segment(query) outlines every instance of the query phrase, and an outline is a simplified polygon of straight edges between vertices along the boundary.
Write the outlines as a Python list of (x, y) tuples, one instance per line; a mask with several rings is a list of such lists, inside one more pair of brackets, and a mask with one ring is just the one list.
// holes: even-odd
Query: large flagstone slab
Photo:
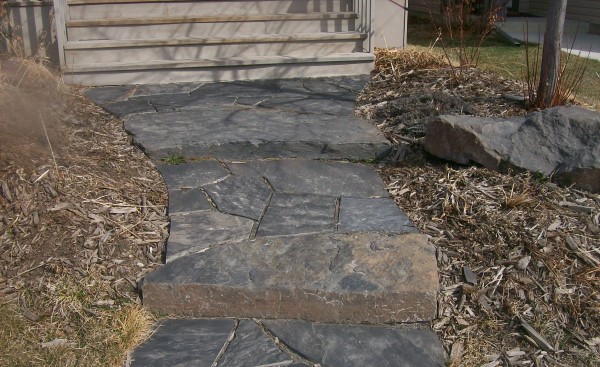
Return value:
[(153, 114), (133, 114), (125, 117), (125, 127), (133, 136), (134, 142), (143, 148), (150, 157), (157, 160), (174, 155), (196, 158), (241, 159), (280, 158), (365, 159), (375, 159), (387, 153), (390, 148), (390, 144), (376, 127), (357, 117), (292, 113), (263, 109), (230, 107), (196, 110), (185, 110)]
[(146, 277), (143, 286), (144, 304), (156, 312), (177, 315), (204, 317), (296, 318), (320, 322), (351, 323), (387, 323), (431, 320), (436, 314), (437, 268), (434, 250), (424, 235), (414, 233), (398, 235), (374, 233), (353, 234), (320, 234), (288, 237), (266, 238), (214, 246), (200, 253), (196, 253), (174, 260)]
[(295, 352), (314, 363), (329, 367), (363, 367), (367, 366), (388, 367), (445, 367), (444, 352), (436, 333), (430, 330), (422, 330), (415, 328), (384, 327), (378, 326), (317, 324), (300, 320), (264, 320), (263, 323), (270, 332)]

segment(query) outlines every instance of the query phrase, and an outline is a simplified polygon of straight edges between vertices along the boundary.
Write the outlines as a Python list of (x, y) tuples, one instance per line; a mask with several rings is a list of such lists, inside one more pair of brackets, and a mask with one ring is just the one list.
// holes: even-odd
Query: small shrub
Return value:
[[(499, 7), (492, 8), (487, 14), (482, 14), (479, 19), (472, 16), (477, 3), (475, 0), (457, 0), (448, 2), (445, 8), (444, 15), (444, 21), (440, 24), (436, 24), (437, 36), (436, 43), (439, 42), (446, 58), (451, 69), (453, 79), (458, 82), (462, 79), (465, 69), (470, 68), (477, 67), (480, 59), (481, 49), (483, 43), (491, 33), (492, 28), (498, 19)], [(457, 61), (456, 66), (451, 62)]]

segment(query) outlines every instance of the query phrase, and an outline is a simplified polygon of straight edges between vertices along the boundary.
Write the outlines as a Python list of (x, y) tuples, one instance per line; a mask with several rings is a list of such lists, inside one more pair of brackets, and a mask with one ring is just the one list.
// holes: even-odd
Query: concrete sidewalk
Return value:
[[(589, 24), (566, 20), (565, 25), (562, 42), (562, 50), (566, 52), (570, 51), (574, 54), (600, 61), (600, 34), (589, 34)], [(497, 26), (511, 37), (522, 42), (526, 40), (533, 43), (544, 43), (544, 34), (546, 23), (545, 18), (539, 17), (508, 17), (506, 21), (497, 23)], [(526, 38), (524, 29), (528, 29), (528, 34)]]
[[(438, 367), (445, 366), (443, 346), (429, 325), (437, 312), (438, 273), (435, 252), (426, 235), (420, 233), (393, 201), (376, 171), (359, 161), (369, 162), (387, 154), (390, 144), (376, 127), (353, 115), (355, 97), (367, 82), (368, 76), (219, 83), (103, 87), (89, 90), (87, 96), (122, 119), (137, 145), (155, 160), (169, 190), (170, 235), (167, 244), (165, 265), (145, 278), (142, 287), (144, 305), (163, 317), (152, 337), (132, 354), (132, 366), (226, 367), (284, 366), (361, 367), (371, 366)], [(186, 160), (184, 164), (168, 165), (161, 160)]]

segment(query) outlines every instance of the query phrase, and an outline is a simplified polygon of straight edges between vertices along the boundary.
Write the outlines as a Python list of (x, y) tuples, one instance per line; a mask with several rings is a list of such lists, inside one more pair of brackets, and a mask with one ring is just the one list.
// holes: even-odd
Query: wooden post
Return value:
[(406, 32), (408, 9), (408, 0), (372, 0), (373, 38), (372, 47), (385, 48), (385, 47), (394, 48), (392, 47), (403, 48), (406, 44)]
[(367, 34), (367, 38), (364, 44), (364, 52), (371, 53), (374, 51), (372, 46), (373, 40), (373, 20), (371, 7), (374, 0), (354, 0), (353, 5), (353, 11), (357, 13), (358, 17), (355, 29), (356, 31)]
[(53, 3), (54, 5), (55, 21), (57, 40), (58, 52), (60, 64), (60, 68), (63, 69), (65, 68), (65, 60), (64, 47), (67, 41), (66, 23), (68, 18), (67, 0), (54, 0)]

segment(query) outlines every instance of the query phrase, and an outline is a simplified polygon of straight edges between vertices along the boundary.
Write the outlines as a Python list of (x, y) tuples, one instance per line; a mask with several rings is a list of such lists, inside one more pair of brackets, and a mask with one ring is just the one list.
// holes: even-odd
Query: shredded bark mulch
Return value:
[(428, 121), (442, 114), (508, 117), (526, 114), (522, 84), (476, 69), (465, 69), (459, 82), (453, 78), (447, 63), (441, 62), (438, 55), (409, 50), (379, 50), (377, 74), (359, 98), (356, 113), (369, 119), (380, 128), (395, 145), (395, 156), (380, 164), (380, 172), (396, 202), (436, 247), (440, 282), (438, 317), (431, 325), (440, 336), (453, 366), (600, 366), (600, 195), (567, 188), (560, 188), (541, 177), (529, 174), (505, 175), (479, 167), (462, 167), (432, 158), (423, 151), (421, 143)]

